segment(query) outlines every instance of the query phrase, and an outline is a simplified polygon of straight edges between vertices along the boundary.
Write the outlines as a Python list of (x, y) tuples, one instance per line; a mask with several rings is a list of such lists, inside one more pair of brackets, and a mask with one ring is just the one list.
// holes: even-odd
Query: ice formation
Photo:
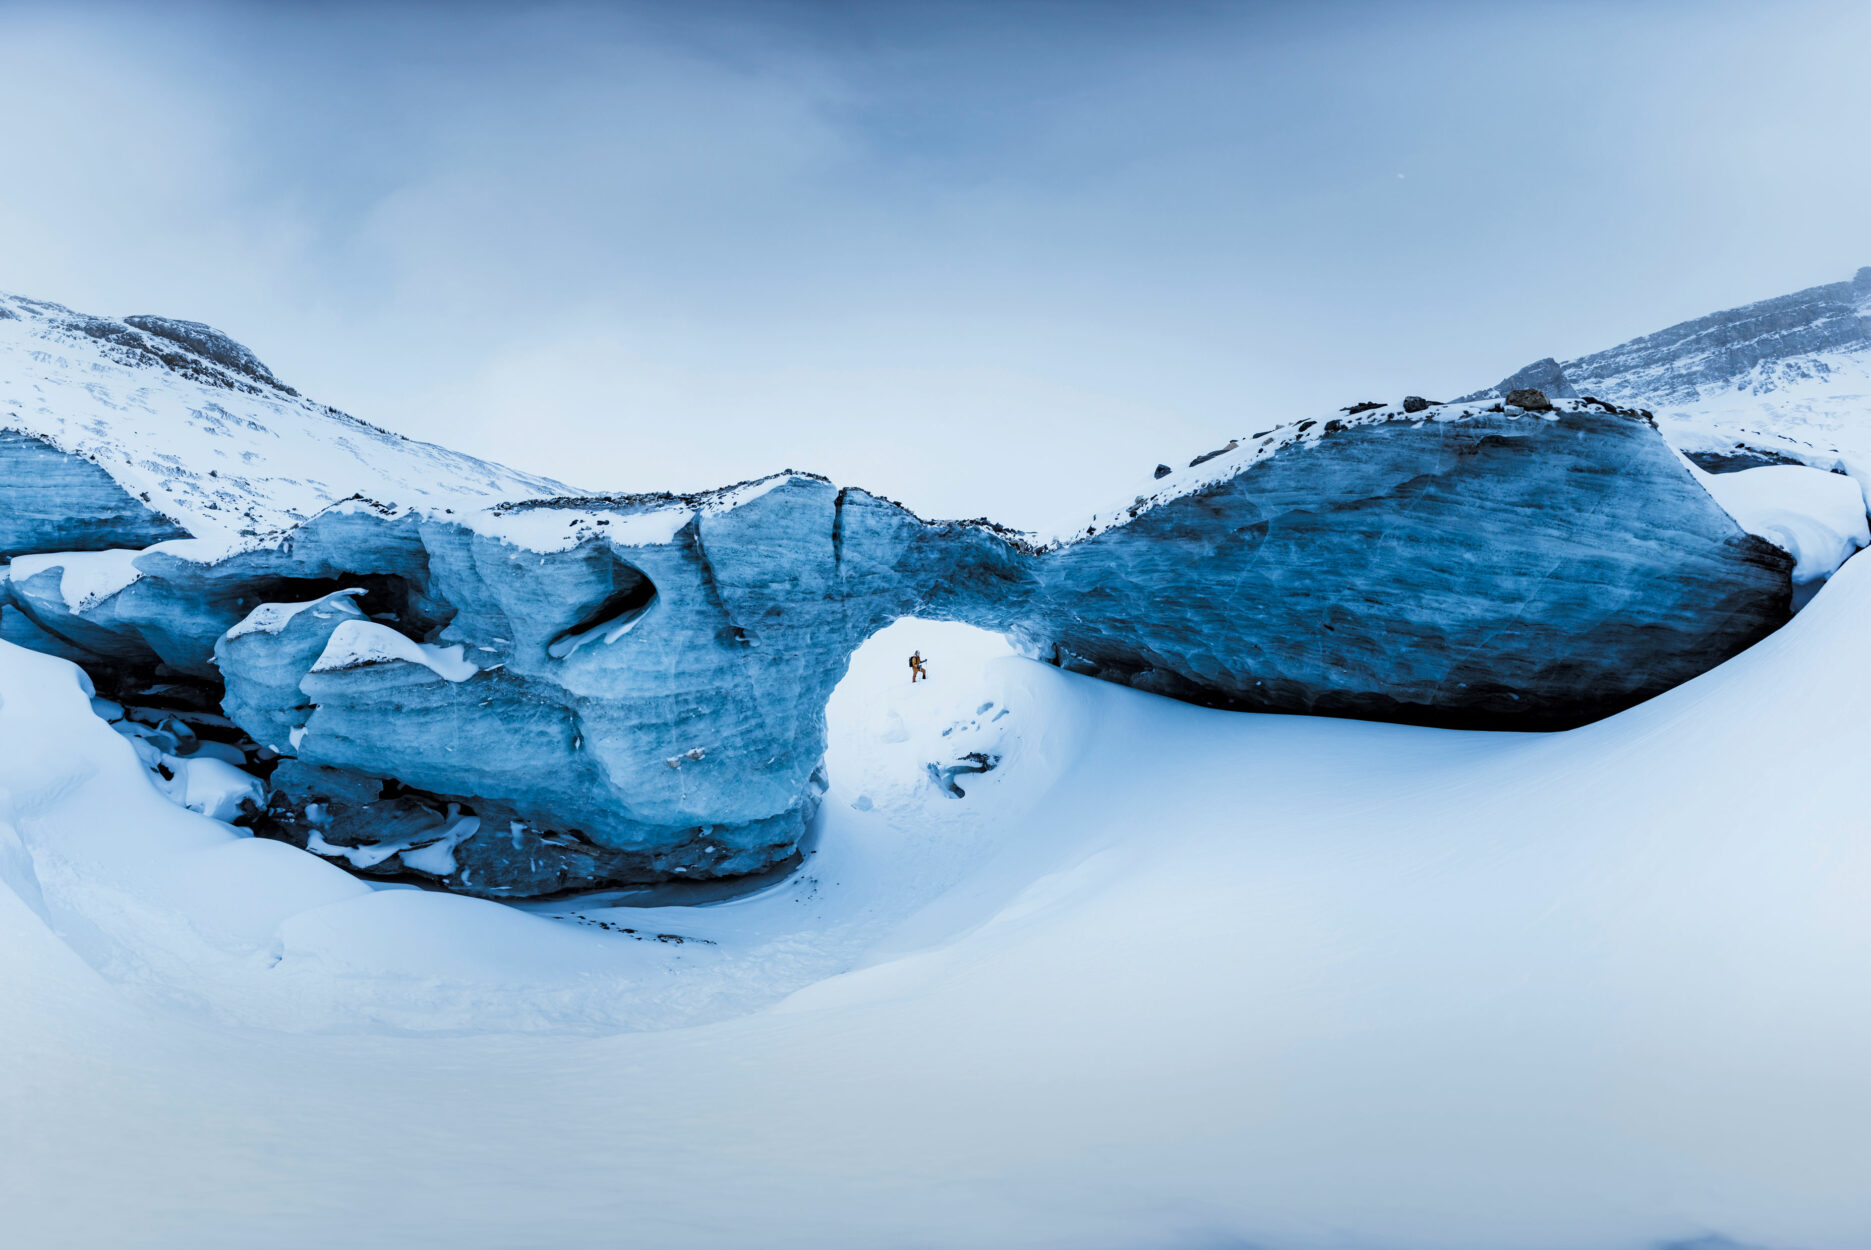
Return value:
[[(203, 326), (141, 317), (114, 323), (15, 298), (0, 326), (6, 454), (22, 457), (0, 504), (6, 571), (0, 638), (80, 661), (118, 704), (178, 718), (268, 783), (227, 800), (204, 768), (202, 803), (364, 871), (414, 873), (466, 892), (511, 899), (603, 884), (737, 876), (790, 862), (824, 794), (825, 702), (863, 640), (904, 616), (990, 628), (1053, 665), (1210, 706), (1477, 727), (1557, 729), (1611, 714), (1710, 669), (1787, 621), (1795, 579), (1814, 584), (1865, 538), (1836, 516), (1807, 525), (1797, 489), (1744, 528), (1662, 438), (1647, 411), (1606, 401), (1365, 404), (1252, 434), (1149, 479), (1142, 493), (1046, 540), (979, 522), (927, 522), (888, 500), (797, 471), (696, 496), (591, 496), (389, 435), (303, 400), (231, 340)], [(945, 791), (989, 759), (939, 762)], [(100, 401), (83, 376), (120, 388)]]

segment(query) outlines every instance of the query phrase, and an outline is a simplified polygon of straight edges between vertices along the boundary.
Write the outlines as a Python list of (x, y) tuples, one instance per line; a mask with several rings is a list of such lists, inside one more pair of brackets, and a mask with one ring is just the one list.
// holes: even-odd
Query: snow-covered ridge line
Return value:
[[(569, 550), (591, 539), (604, 539), (623, 547), (668, 542), (692, 517), (730, 512), (790, 483), (805, 482), (836, 486), (826, 475), (788, 468), (762, 477), (690, 493), (657, 492), (552, 496), (503, 502), (459, 518), (476, 532), (542, 553)], [(1027, 554), (1038, 553), (1039, 538), (987, 518), (928, 519), (898, 501), (860, 487), (839, 487), (841, 497), (853, 491), (902, 511), (925, 527), (987, 531)]]
[(1316, 417), (1284, 422), (1235, 439), (1222, 447), (1194, 457), (1187, 465), (1156, 477), (1150, 487), (1124, 503), (1107, 506), (1081, 519), (1074, 527), (1037, 537), (1043, 550), (1060, 549), (1132, 521), (1157, 507), (1216, 485), (1289, 448), (1309, 448), (1330, 435), (1352, 429), (1399, 422), (1415, 425), (1457, 422), (1488, 413), (1555, 421), (1563, 413), (1597, 412), (1629, 417), (1655, 424), (1650, 411), (1623, 407), (1593, 397), (1555, 402), (1550, 410), (1523, 409), (1497, 401), (1444, 402), (1407, 400), (1393, 404), (1373, 402), (1355, 404)]
[(197, 537), (250, 538), (287, 530), (336, 500), (358, 493), (403, 504), (471, 507), (501, 499), (571, 492), (564, 484), (401, 436), (306, 398), (279, 380), (250, 350), (208, 325), (160, 317), (103, 318), (20, 296), (0, 296), (0, 429), (97, 466), (130, 497)]
[(1572, 360), (1540, 359), (1463, 400), (1481, 402), (1519, 387), (1538, 387), (1555, 399), (1587, 392), (1624, 404), (1651, 408), (1667, 441), (1705, 463), (1734, 462), (1733, 467), (1784, 459), (1851, 475), (1864, 487), (1871, 487), (1871, 266), (1847, 279), (1721, 311)]

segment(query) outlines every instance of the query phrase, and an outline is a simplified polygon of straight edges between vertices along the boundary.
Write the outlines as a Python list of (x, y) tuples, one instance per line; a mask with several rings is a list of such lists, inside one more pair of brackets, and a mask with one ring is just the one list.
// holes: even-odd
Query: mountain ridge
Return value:
[(79, 313), (56, 303), (0, 293), (0, 428), (11, 477), (24, 474), (28, 459), (42, 470), (50, 453), (78, 457), (96, 467), (150, 514), (201, 538), (236, 539), (285, 530), (334, 503), (361, 493), (397, 503), (478, 506), (517, 498), (578, 492), (564, 483), (406, 437), (310, 399), (280, 380), (246, 346), (204, 323), (140, 314), (119, 320)]

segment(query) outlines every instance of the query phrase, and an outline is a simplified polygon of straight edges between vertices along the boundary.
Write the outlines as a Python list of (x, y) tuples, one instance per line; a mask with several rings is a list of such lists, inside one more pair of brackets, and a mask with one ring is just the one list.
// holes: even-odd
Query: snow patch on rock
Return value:
[[(223, 639), (229, 641), (255, 633), (278, 635), (301, 613), (330, 603), (334, 596), (326, 595), (315, 599), (292, 603), (269, 603), (261, 605), (223, 635)], [(363, 588), (347, 588), (334, 593), (339, 596), (358, 597), (367, 593)]]
[(351, 619), (338, 624), (310, 670), (315, 673), (329, 673), (387, 663), (404, 662), (425, 667), (451, 683), (466, 681), (482, 670), (465, 658), (463, 645), (440, 646), (415, 642), (385, 625), (370, 621)]

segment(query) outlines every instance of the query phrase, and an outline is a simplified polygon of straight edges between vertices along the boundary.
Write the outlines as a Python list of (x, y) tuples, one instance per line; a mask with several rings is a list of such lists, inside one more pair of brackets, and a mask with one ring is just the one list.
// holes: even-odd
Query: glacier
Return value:
[[(421, 445), (379, 440), (371, 485), (402, 497), (350, 496), (297, 515), (337, 487), (297, 476), (315, 458), (243, 451), (244, 475), (138, 477), (153, 460), (87, 443), (64, 458), (161, 503), (185, 533), (136, 548), (54, 551), (65, 530), (32, 517), (76, 513), (90, 501), (46, 475), (37, 511), (16, 513), (0, 638), (81, 657), (111, 700), (189, 719), (268, 781), (268, 802), (242, 815), (257, 830), (382, 874), (410, 873), (485, 897), (532, 897), (604, 885), (745, 876), (796, 861), (824, 791), (825, 706), (851, 655), (871, 634), (904, 617), (952, 620), (996, 631), (1053, 665), (1207, 706), (1482, 728), (1562, 729), (1614, 713), (1709, 669), (1782, 625), (1791, 615), (1794, 561), (1783, 547), (1743, 530), (1639, 411), (1600, 401), (1431, 405), (1421, 400), (1286, 422), (1150, 479), (1144, 494), (1047, 540), (981, 522), (930, 522), (862, 490), (797, 471), (693, 496), (552, 493)], [(283, 420), (322, 422), (319, 442), (352, 439), (350, 419), (311, 408), (233, 341), (193, 323), (157, 355), (134, 340), (153, 319), (78, 322), (22, 304), (17, 318), (69, 354), (93, 346), (111, 371), (147, 370), (173, 391), (230, 392), (176, 403), (190, 429), (211, 401), (225, 417), (238, 395), (264, 406), (234, 425), (290, 449)], [(69, 423), (17, 414), (18, 432), (72, 446)], [(457, 472), (453, 488), (407, 489), (441, 463)], [(209, 354), (178, 366), (174, 348)]]

